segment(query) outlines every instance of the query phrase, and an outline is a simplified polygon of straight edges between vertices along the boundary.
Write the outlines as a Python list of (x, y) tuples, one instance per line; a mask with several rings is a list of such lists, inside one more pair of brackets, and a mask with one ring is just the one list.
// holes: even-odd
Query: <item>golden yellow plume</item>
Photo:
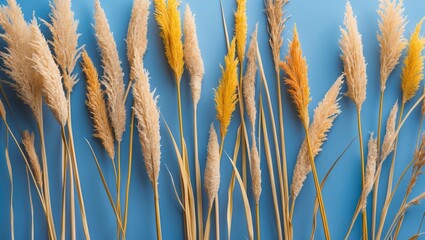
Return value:
[(169, 64), (176, 78), (178, 85), (184, 70), (183, 48), (181, 25), (180, 17), (180, 13), (178, 9), (180, 4), (178, 0), (168, 0), (166, 3), (165, 0), (154, 0), (155, 8), (155, 17), (159, 26), (161, 31), (160, 35), (163, 40), (165, 50), (165, 54), (167, 58)]
[(235, 109), (237, 101), (237, 94), (236, 92), (238, 84), (237, 73), (237, 66), (238, 62), (235, 58), (235, 39), (233, 39), (228, 53), (224, 60), (225, 60), (225, 69), (222, 68), (222, 76), (218, 87), (215, 93), (215, 99), (217, 114), (217, 118), (220, 123), (220, 134), (222, 139), (226, 135), (227, 129), (230, 124), (232, 114)]
[(424, 20), (423, 18), (416, 26), (414, 31), (411, 36), (408, 45), (407, 55), (404, 61), (404, 64), (401, 75), (402, 100), (403, 104), (412, 99), (415, 95), (420, 86), (420, 83), (423, 78), (424, 58), (422, 52), (424, 48), (425, 42), (425, 38), (420, 36), (421, 27)]
[(245, 56), (245, 48), (247, 36), (247, 25), (246, 4), (246, 0), (236, 0), (237, 4), (237, 10), (234, 15), (235, 15), (235, 33), (237, 48), (237, 55), (240, 63), (241, 62), (242, 62)]
[(302, 51), (298, 36), (297, 29), (295, 25), (293, 40), (289, 44), (289, 53), (285, 58), (285, 62), (280, 63), (281, 68), (286, 72), (287, 76), (285, 79), (285, 81), (288, 86), (288, 91), (291, 96), (293, 101), (296, 106), (299, 116), (304, 125), (304, 126), (308, 127), (309, 123), (308, 105), (310, 101), (310, 92), (308, 84), (308, 75), (307, 64), (306, 60), (302, 55)]

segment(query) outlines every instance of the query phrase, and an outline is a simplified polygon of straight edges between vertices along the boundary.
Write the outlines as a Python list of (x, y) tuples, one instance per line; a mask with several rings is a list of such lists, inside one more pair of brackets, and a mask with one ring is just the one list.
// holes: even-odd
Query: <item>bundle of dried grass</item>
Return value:
[(237, 67), (238, 61), (235, 57), (235, 39), (233, 39), (231, 43), (230, 48), (228, 54), (224, 57), (225, 64), (225, 68), (222, 67), (222, 76), (218, 87), (215, 92), (215, 96), (214, 100), (216, 105), (217, 118), (220, 123), (220, 135), (222, 139), (226, 135), (229, 124), (230, 125), (232, 114), (235, 110), (238, 99), (236, 90), (238, 85), (237, 72)]
[(311, 100), (310, 96), (310, 92), (308, 84), (307, 64), (306, 60), (302, 55), (302, 51), (300, 43), (296, 26), (294, 26), (293, 39), (289, 44), (289, 53), (285, 58), (285, 62), (281, 62), (280, 66), (285, 72), (287, 76), (285, 79), (285, 82), (288, 86), (288, 93), (290, 94), (294, 104), (295, 104), (298, 114), (304, 126), (308, 129), (309, 120), (308, 105)]
[(215, 198), (218, 193), (220, 182), (220, 158), (218, 138), (213, 124), (211, 124), (209, 134), (209, 139), (207, 149), (207, 154), (206, 165), (204, 175), (204, 185), (208, 198), (208, 208), (212, 208)]
[(366, 67), (365, 59), (363, 53), (362, 37), (358, 31), (356, 18), (353, 14), (352, 8), (349, 2), (347, 0), (346, 7), (346, 11), (344, 21), (345, 29), (341, 28), (341, 35), (340, 45), (342, 53), (341, 58), (344, 64), (344, 72), (346, 76), (348, 89), (347, 96), (353, 100), (358, 110), (361, 110), (362, 105), (366, 98), (366, 86), (367, 84)]
[(32, 67), (31, 57), (33, 52), (33, 48), (30, 43), (33, 38), (31, 30), (25, 20), (21, 9), (15, 0), (7, 0), (8, 6), (2, 6), (0, 9), (0, 25), (4, 32), (0, 36), (5, 41), (7, 45), (6, 51), (0, 53), (0, 56), (3, 60), (5, 73), (14, 81), (11, 84), (16, 91), (19, 97), (25, 104), (29, 106), (38, 124), (41, 122), (42, 100), (42, 89), (41, 76)]
[(283, 18), (284, 13), (283, 8), (290, 0), (267, 0), (266, 5), (266, 11), (268, 23), (268, 29), (270, 37), (269, 41), (272, 51), (273, 59), (277, 72), (278, 70), (278, 64), (280, 61), (280, 55), (281, 49), (283, 42), (283, 38), (281, 37), (283, 30), (285, 26), (286, 18)]
[(36, 20), (34, 18), (30, 26), (33, 37), (31, 44), (34, 48), (34, 52), (31, 59), (34, 68), (42, 77), (42, 88), (46, 103), (53, 113), (54, 116), (61, 126), (65, 126), (68, 116), (68, 107), (63, 88), (61, 75), (58, 67), (55, 62), (50, 50), (47, 42), (40, 30)]
[(380, 161), (385, 161), (389, 155), (394, 149), (394, 143), (396, 136), (396, 119), (398, 111), (398, 101), (396, 101), (392, 108), (386, 124), (386, 133), (383, 140)]
[(242, 63), (244, 59), (245, 55), (245, 51), (247, 35), (247, 25), (246, 4), (246, 0), (236, 0), (237, 4), (237, 9), (235, 13), (234, 12), (235, 18), (235, 33), (237, 49), (237, 54), (239, 62)]
[(55, 55), (55, 60), (62, 70), (65, 89), (66, 89), (69, 94), (76, 82), (76, 75), (71, 73), (73, 72), (77, 61), (81, 54), (82, 47), (78, 47), (78, 39), (81, 35), (77, 33), (78, 21), (74, 19), (74, 13), (71, 9), (71, 0), (55, 0), (50, 4), (52, 12), (50, 15), (51, 23), (44, 21), (52, 33), (53, 41), (51, 41)]
[(373, 187), (375, 180), (376, 167), (379, 154), (378, 155), (377, 148), (377, 139), (373, 137), (373, 133), (371, 133), (370, 138), (368, 144), (368, 152), (366, 169), (365, 176), (365, 181), (360, 199), (360, 204), (359, 202), (360, 209), (364, 209), (366, 208), (366, 204), (367, 198)]
[(22, 132), (22, 143), (27, 154), (27, 158), (31, 167), (31, 171), (33, 172), (34, 177), (37, 184), (40, 188), (41, 189), (43, 185), (42, 174), (41, 165), (40, 167), (39, 159), (34, 146), (34, 133), (30, 133), (26, 130)]
[(386, 87), (386, 82), (389, 76), (399, 62), (401, 54), (406, 44), (406, 40), (403, 36), (406, 24), (406, 18), (404, 14), (403, 0), (398, 1), (396, 0), (380, 0), (378, 14), (381, 18), (379, 24), (380, 33), (377, 37), (380, 47), (380, 61), (381, 63), (380, 74), (381, 92), (384, 92)]
[(414, 31), (412, 34), (408, 44), (407, 55), (404, 61), (404, 64), (401, 75), (402, 101), (403, 104), (412, 99), (415, 95), (418, 89), (423, 78), (424, 58), (422, 54), (425, 44), (425, 39), (420, 34), (421, 29), (424, 19), (422, 19), (416, 26)]
[(177, 84), (179, 84), (184, 70), (183, 48), (183, 44), (181, 39), (182, 35), (181, 28), (180, 13), (178, 9), (180, 2), (177, 0), (168, 0), (166, 3), (165, 0), (154, 0), (155, 8), (155, 17), (159, 26), (161, 31), (160, 35), (163, 40), (165, 50), (165, 54), (167, 58), (169, 64), (175, 76)]
[(190, 83), (192, 94), (192, 99), (196, 107), (200, 99), (201, 93), (201, 86), (204, 74), (204, 65), (199, 46), (198, 41), (196, 30), (195, 16), (192, 13), (189, 5), (187, 5), (184, 16), (184, 33), (185, 37), (184, 42), (184, 60), (186, 63), (186, 67), (190, 74)]
[(157, 105), (157, 97), (155, 97), (155, 91), (150, 92), (149, 79), (148, 72), (140, 68), (133, 69), (136, 77), (133, 87), (134, 105), (133, 109), (138, 122), (137, 126), (144, 159), (145, 166), (150, 180), (153, 187), (157, 184), (160, 168), (160, 160), (161, 156), (160, 143), (160, 133), (159, 118), (160, 114)]
[(130, 74), (130, 79), (133, 80), (136, 78), (134, 70), (136, 53), (142, 59), (147, 49), (147, 39), (148, 23), (150, 0), (136, 0), (133, 2), (133, 6), (131, 16), (128, 28), (126, 41), (127, 45), (127, 56), (129, 63), (131, 67)]
[(94, 132), (93, 136), (99, 138), (101, 141), (110, 158), (113, 159), (115, 153), (114, 142), (114, 138), (108, 117), (106, 103), (104, 97), (104, 93), (101, 87), (99, 80), (97, 71), (92, 61), (85, 50), (82, 54), (82, 63), (83, 71), (86, 75), (87, 91), (87, 98), (86, 105), (88, 106), (93, 122), (95, 132)]
[(118, 53), (113, 35), (110, 29), (106, 15), (100, 4), (99, 0), (95, 0), (95, 11), (94, 16), (95, 22), (94, 26), (97, 42), (101, 53), (101, 57), (103, 68), (102, 84), (106, 87), (105, 91), (108, 98), (108, 109), (112, 127), (114, 131), (115, 138), (119, 143), (122, 139), (122, 136), (125, 129), (126, 116), (125, 103), (125, 92), (123, 80), (124, 74), (121, 67), (121, 62), (119, 58)]
[[(327, 134), (332, 127), (335, 120), (340, 113), (340, 108), (338, 95), (339, 95), (341, 87), (343, 83), (343, 75), (341, 75), (330, 88), (322, 100), (318, 105), (314, 111), (314, 115), (313, 120), (309, 128), (309, 133), (312, 149), (313, 156), (316, 156), (322, 149), (322, 145), (327, 139)], [(291, 195), (294, 202), (302, 188), (307, 175), (311, 170), (311, 165), (309, 161), (309, 155), (306, 140), (304, 140), (298, 154), (296, 164), (294, 169), (292, 183), (290, 188), (291, 190)]]

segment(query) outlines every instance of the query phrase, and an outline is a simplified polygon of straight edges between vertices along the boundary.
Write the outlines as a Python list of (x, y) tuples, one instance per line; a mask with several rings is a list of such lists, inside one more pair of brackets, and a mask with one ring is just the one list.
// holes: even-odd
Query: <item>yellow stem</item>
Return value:
[[(361, 113), (359, 107), (357, 110), (358, 135), (359, 133), (360, 151), (361, 163), (362, 189), (364, 184), (365, 178), (364, 180), (365, 169), (364, 150), (362, 132)], [(362, 223), (363, 239), (366, 240), (368, 239), (367, 220), (366, 208), (366, 206), (362, 211)]]
[(256, 220), (257, 236), (257, 240), (261, 240), (260, 224), (260, 216), (259, 207), (259, 203), (257, 203), (256, 206)]
[[(116, 186), (117, 190), (116, 201), (116, 207), (118, 215), (121, 216), (121, 204), (120, 200), (121, 190), (121, 156), (121, 141), (118, 141), (117, 148), (117, 177)], [(120, 239), (122, 232), (117, 223), (117, 239)]]
[(61, 228), (61, 239), (64, 240), (66, 239), (66, 195), (67, 183), (66, 185), (67, 179), (67, 169), (68, 161), (66, 152), (65, 147), (65, 142), (62, 140), (63, 159), (62, 160), (62, 208)]
[(193, 121), (194, 137), (194, 153), (195, 163), (196, 185), (197, 202), (198, 228), (198, 237), (199, 239), (203, 239), (203, 218), (202, 189), (201, 174), (199, 162), (198, 149), (198, 144), (197, 123), (197, 107), (195, 104), (194, 109), (194, 117)]
[(309, 140), (308, 126), (304, 126), (308, 148), (310, 162), (313, 175), (318, 201), (321, 214), (322, 221), (325, 237), (327, 240), (331, 239), (331, 237), (329, 231), (325, 208), (321, 191), (320, 183), (319, 182), (317, 173), (314, 160), (314, 157), (312, 153), (310, 139)]
[(158, 186), (156, 182), (154, 185), (154, 195), (155, 207), (156, 225), (157, 239), (160, 240), (162, 239), (161, 223), (160, 218), (160, 212), (159, 201), (158, 190)]
[[(375, 240), (376, 217), (377, 205), (377, 199), (379, 187), (379, 182), (380, 172), (381, 171), (377, 172), (377, 178), (374, 184), (373, 196), (372, 211), (372, 240)], [(384, 95), (384, 91), (380, 91), (380, 101), (379, 105), (378, 122), (377, 140), (377, 144), (378, 154), (380, 154), (381, 140), (381, 136), (382, 118), (382, 114)]]
[(214, 204), (211, 204), (208, 209), (208, 213), (206, 222), (205, 227), (204, 240), (209, 240), (210, 238), (210, 223), (212, 208)]
[[(76, 239), (76, 235), (75, 216), (75, 206), (74, 183), (73, 172), (73, 168), (72, 164), (70, 164), (69, 169), (70, 183), (69, 187), (70, 191), (70, 212), (71, 232), (71, 239), (74, 240)], [(71, 101), (70, 94), (69, 92), (67, 93), (68, 107), (69, 113), (67, 122), (68, 125), (68, 142), (71, 142), (71, 138), (73, 134), (73, 132), (69, 130), (70, 125), (72, 120), (71, 109)], [(71, 149), (75, 159), (75, 151), (73, 143), (69, 146), (73, 149)]]
[(131, 178), (132, 167), (133, 153), (133, 143), (134, 127), (134, 123), (135, 115), (134, 110), (132, 110), (131, 119), (130, 130), (129, 149), (128, 165), (127, 180), (126, 186), (125, 201), (124, 219), (124, 223), (123, 229), (124, 235), (126, 234), (129, 204), (129, 197)]

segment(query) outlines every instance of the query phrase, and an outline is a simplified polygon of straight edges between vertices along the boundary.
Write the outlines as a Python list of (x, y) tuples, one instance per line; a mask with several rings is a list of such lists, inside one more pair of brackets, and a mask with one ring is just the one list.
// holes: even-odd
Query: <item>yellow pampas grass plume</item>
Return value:
[(309, 121), (308, 105), (310, 101), (310, 92), (308, 84), (308, 69), (306, 59), (302, 55), (302, 51), (300, 43), (296, 26), (295, 25), (293, 35), (294, 33), (293, 40), (289, 44), (289, 53), (285, 58), (285, 62), (282, 62), (280, 65), (287, 75), (285, 82), (288, 86), (288, 91), (297, 109), (300, 118), (304, 126), (308, 129)]
[(155, 17), (160, 28), (160, 35), (163, 40), (165, 50), (165, 54), (167, 58), (169, 64), (175, 76), (177, 82), (179, 85), (184, 69), (183, 49), (182, 36), (180, 14), (178, 8), (181, 3), (177, 0), (168, 0), (166, 3), (165, 0), (154, 0), (155, 8)]
[(82, 54), (82, 63), (83, 71), (86, 77), (87, 91), (87, 99), (86, 104), (88, 107), (92, 118), (95, 131), (93, 135), (101, 140), (102, 144), (107, 152), (110, 158), (113, 159), (115, 151), (114, 148), (114, 138), (111, 127), (109, 122), (106, 103), (104, 98), (104, 94), (99, 80), (97, 71), (92, 61), (85, 50)]
[(235, 39), (233, 39), (231, 43), (229, 51), (227, 55), (224, 60), (225, 62), (225, 66), (222, 70), (222, 76), (218, 87), (215, 92), (215, 96), (214, 100), (216, 105), (217, 118), (220, 123), (220, 135), (222, 139), (226, 135), (228, 127), (230, 124), (233, 111), (235, 110), (238, 99), (236, 90), (238, 85), (237, 72), (237, 66), (238, 62), (235, 58)]
[(245, 48), (247, 36), (247, 22), (246, 5), (246, 1), (248, 0), (236, 0), (237, 4), (237, 9), (234, 15), (235, 15), (235, 33), (237, 49), (237, 54), (239, 62), (243, 63), (242, 62), (245, 56)]
[(402, 103), (405, 103), (413, 98), (420, 86), (420, 82), (423, 80), (424, 57), (422, 53), (425, 43), (425, 39), (420, 34), (421, 29), (424, 19), (423, 19), (418, 22), (415, 28), (414, 32), (412, 34), (408, 44), (407, 55), (404, 61), (404, 64), (401, 75), (402, 101)]

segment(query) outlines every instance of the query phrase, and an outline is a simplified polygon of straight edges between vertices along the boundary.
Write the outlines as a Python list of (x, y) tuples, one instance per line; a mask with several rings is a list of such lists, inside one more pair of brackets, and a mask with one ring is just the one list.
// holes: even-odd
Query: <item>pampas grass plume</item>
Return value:
[(235, 58), (235, 39), (233, 39), (231, 43), (229, 51), (224, 60), (225, 64), (224, 70), (222, 67), (222, 76), (218, 87), (215, 92), (215, 96), (214, 100), (216, 105), (217, 118), (220, 123), (220, 135), (222, 138), (226, 135), (229, 124), (230, 125), (232, 114), (235, 110), (238, 99), (236, 90), (238, 85), (237, 72), (237, 66), (238, 62)]
[(381, 91), (383, 92), (386, 87), (386, 82), (389, 76), (399, 62), (400, 57), (407, 41), (403, 36), (406, 24), (406, 18), (403, 14), (404, 9), (403, 6), (403, 0), (400, 0), (397, 4), (397, 0), (380, 0), (378, 14), (380, 17), (379, 25), (380, 33), (377, 37), (380, 47), (380, 63), (381, 61), (380, 75)]
[(192, 13), (190, 8), (187, 3), (184, 15), (184, 33), (185, 37), (184, 40), (184, 60), (187, 68), (190, 74), (190, 83), (192, 94), (192, 99), (196, 107), (200, 99), (201, 93), (201, 86), (205, 71), (204, 70), (204, 65), (199, 46), (198, 41), (196, 30), (195, 16)]
[(396, 101), (391, 110), (391, 111), (387, 120), (386, 129), (386, 133), (383, 140), (381, 154), (380, 161), (384, 161), (394, 149), (394, 145), (395, 143), (394, 141), (396, 137), (396, 119), (398, 111), (398, 101)]
[(285, 62), (282, 62), (280, 65), (287, 75), (285, 82), (288, 86), (288, 91), (296, 107), (299, 116), (303, 124), (307, 129), (309, 122), (308, 104), (311, 101), (310, 96), (310, 92), (308, 84), (308, 69), (306, 59), (302, 55), (302, 51), (300, 43), (296, 26), (294, 26), (293, 39), (289, 44), (289, 53), (285, 58)]
[(115, 154), (114, 145), (114, 138), (108, 117), (106, 103), (104, 98), (104, 94), (101, 88), (101, 84), (100, 84), (97, 71), (92, 61), (85, 50), (82, 54), (82, 63), (83, 71), (86, 77), (87, 91), (87, 99), (86, 104), (88, 107), (92, 118), (95, 131), (93, 135), (101, 140), (102, 144), (107, 152), (110, 158), (113, 159)]
[(249, 119), (254, 129), (257, 111), (256, 107), (255, 98), (255, 83), (257, 70), (256, 51), (257, 42), (258, 24), (257, 24), (253, 33), (252, 37), (247, 54), (248, 63), (246, 72), (242, 82), (243, 84), (243, 93), (245, 102), (245, 106), (247, 113)]
[[(314, 111), (314, 115), (313, 120), (309, 128), (309, 135), (311, 143), (313, 158), (322, 150), (322, 145), (327, 139), (327, 134), (332, 127), (335, 120), (340, 113), (340, 108), (338, 95), (339, 95), (341, 87), (343, 83), (343, 75), (341, 75), (330, 88), (323, 99), (318, 105)], [(311, 165), (309, 159), (308, 147), (306, 140), (304, 140), (298, 154), (296, 164), (294, 170), (292, 183), (290, 189), (293, 200), (297, 197), (302, 188), (307, 175), (311, 170)]]
[(376, 166), (378, 158), (377, 145), (377, 139), (373, 137), (373, 133), (372, 133), (369, 140), (368, 145), (368, 152), (366, 169), (365, 176), (365, 181), (359, 203), (360, 209), (364, 209), (366, 206), (367, 198), (373, 187), (375, 180)]
[(125, 92), (123, 80), (124, 75), (121, 66), (121, 64), (113, 35), (110, 29), (106, 15), (99, 2), (99, 0), (95, 0), (95, 9), (94, 18), (95, 22), (94, 27), (99, 48), (101, 53), (101, 57), (103, 68), (103, 73), (102, 82), (105, 87), (105, 91), (108, 98), (108, 106), (109, 116), (116, 140), (121, 142), (123, 133), (125, 129), (126, 114), (125, 105)]
[(35, 70), (42, 76), (42, 88), (46, 103), (53, 113), (54, 116), (61, 126), (65, 126), (68, 116), (68, 107), (63, 88), (61, 75), (58, 67), (55, 62), (50, 50), (47, 42), (40, 30), (36, 20), (34, 19), (30, 25), (33, 36), (31, 43), (34, 49), (33, 55), (31, 59)]
[(22, 132), (22, 143), (25, 149), (28, 158), (29, 164), (30, 165), (35, 179), (38, 186), (41, 188), (43, 184), (42, 177), (42, 172), (38, 157), (34, 146), (34, 137), (35, 139), (34, 133), (30, 133), (26, 130)]
[(365, 59), (363, 53), (362, 37), (358, 31), (356, 18), (353, 14), (352, 8), (349, 2), (347, 0), (346, 7), (345, 20), (344, 18), (345, 29), (341, 28), (341, 34), (340, 45), (342, 53), (341, 58), (344, 65), (344, 72), (346, 76), (348, 89), (347, 96), (352, 99), (359, 111), (362, 109), (362, 105), (366, 98), (366, 90), (367, 80)]
[(243, 60), (245, 56), (245, 48), (247, 36), (247, 23), (246, 4), (247, 0), (236, 0), (237, 4), (237, 9), (234, 15), (235, 15), (235, 33), (237, 49), (237, 54), (240, 64)]
[(280, 61), (280, 55), (281, 49), (283, 42), (282, 33), (285, 26), (286, 18), (283, 18), (284, 13), (283, 8), (288, 2), (288, 0), (266, 0), (266, 12), (268, 23), (268, 30), (270, 34), (269, 44), (270, 44), (272, 51), (273, 59), (276, 67)]
[(154, 0), (155, 8), (155, 17), (160, 28), (160, 35), (163, 40), (165, 50), (165, 54), (167, 58), (169, 64), (175, 76), (177, 82), (179, 85), (184, 69), (183, 44), (181, 39), (182, 37), (180, 15), (178, 8), (181, 3), (177, 0), (168, 0), (166, 3), (165, 0)]
[(412, 34), (408, 44), (407, 55), (404, 61), (404, 64), (401, 75), (402, 100), (403, 104), (412, 99), (415, 95), (420, 86), (420, 82), (423, 80), (424, 57), (422, 53), (425, 43), (425, 39), (420, 34), (421, 29), (424, 19), (423, 19), (418, 22), (415, 28), (414, 32)]
[(207, 149), (207, 157), (205, 170), (204, 175), (204, 185), (208, 198), (208, 207), (212, 207), (214, 200), (217, 195), (219, 189), (220, 181), (220, 159), (219, 146), (217, 134), (213, 125), (211, 123), (209, 134), (209, 139)]

